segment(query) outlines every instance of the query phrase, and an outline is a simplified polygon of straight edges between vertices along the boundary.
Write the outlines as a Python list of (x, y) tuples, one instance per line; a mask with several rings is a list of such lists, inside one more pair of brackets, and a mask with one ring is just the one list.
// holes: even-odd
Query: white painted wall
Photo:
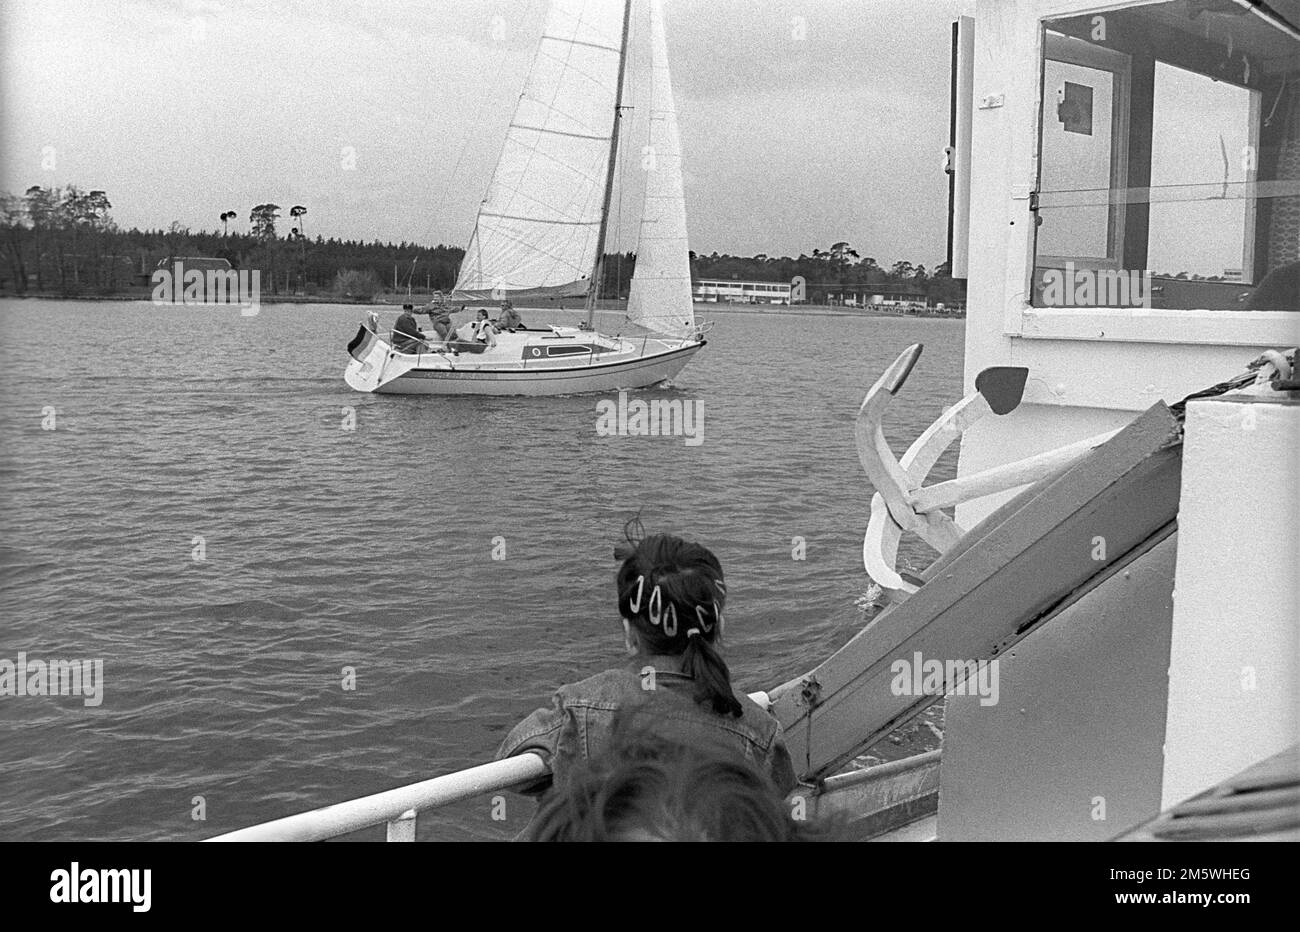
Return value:
[(1300, 406), (1235, 397), (1189, 403), (1184, 448), (1162, 800), (1165, 809), (1300, 741), (1300, 498), (1296, 456), (1300, 446)]
[(1159, 807), (1171, 606), (1170, 593), (1177, 543), (1171, 535), (999, 657), (1000, 697), (996, 704), (984, 707), (979, 696), (950, 694), (946, 700), (938, 833), (943, 841), (1106, 840), (1150, 818)]
[[(1279, 312), (1155, 311), (1140, 309), (1032, 309), (1027, 302), (1033, 247), (1033, 220), (1028, 198), (1037, 185), (1037, 126), (1039, 107), (1039, 29), (1042, 18), (1103, 10), (1129, 4), (1080, 0), (979, 0), (976, 9), (974, 53), (968, 296), (965, 355), (965, 388), (969, 393), (979, 372), (990, 366), (1015, 365), (1030, 369), (1023, 408), (1009, 417), (982, 422), (964, 437), (958, 466), (961, 475), (1022, 458), (1120, 425), (1159, 399), (1171, 403), (1241, 372), (1264, 349), (1293, 346), (1300, 341), (1300, 314)], [(958, 510), (958, 522), (968, 527), (1000, 503), (989, 501), (968, 504)]]
[[(1159, 399), (1171, 403), (1241, 372), (1263, 350), (1300, 344), (1300, 313), (1262, 312), (1032, 309), (1027, 302), (1033, 243), (1029, 194), (1036, 188), (1040, 19), (1125, 5), (1075, 0), (977, 0), (974, 52), (968, 296), (965, 348), (965, 388), (969, 393), (979, 372), (993, 365), (1027, 366), (1030, 371), (1024, 405), (1010, 416), (986, 418), (962, 438), (960, 476), (1023, 458), (1121, 425)], [(1161, 792), (1165, 805), (1175, 803), (1296, 741), (1300, 699), (1300, 623), (1297, 450), (1300, 446), (1300, 407), (1256, 404), (1257, 429), (1247, 434), (1231, 421), (1243, 408), (1230, 402), (1192, 403), (1185, 458), (1164, 771)], [(1013, 493), (963, 505), (957, 510), (957, 522), (969, 528)], [(1083, 678), (1063, 700), (1088, 704), (1096, 686)], [(1253, 692), (1242, 688), (1244, 667), (1254, 668), (1258, 686)]]

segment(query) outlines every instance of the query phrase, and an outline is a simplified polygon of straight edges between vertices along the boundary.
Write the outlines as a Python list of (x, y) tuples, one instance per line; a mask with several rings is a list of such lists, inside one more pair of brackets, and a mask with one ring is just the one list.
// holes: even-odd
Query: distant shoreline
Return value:
[[(779, 315), (794, 315), (856, 317), (908, 317), (920, 319), (962, 319), (964, 315), (945, 313), (923, 314), (911, 312), (894, 313), (869, 307), (847, 308), (840, 306), (801, 304), (795, 305), (773, 305), (694, 302), (696, 314)], [(399, 309), (403, 304), (412, 304), (419, 308), (431, 301), (431, 295), (387, 296), (385, 300), (347, 298), (326, 294), (308, 295), (282, 295), (264, 296), (259, 300), (261, 305), (309, 304), (354, 305), (358, 307)], [(0, 298), (60, 301), (135, 302), (151, 300), (151, 289), (130, 293), (67, 295), (40, 293), (22, 294), (0, 291)], [(574, 313), (582, 312), (582, 306), (568, 307), (555, 303), (519, 305), (520, 309)], [(600, 300), (596, 310), (605, 312), (625, 310), (626, 300)], [(496, 302), (465, 302), (460, 308), (492, 307)]]

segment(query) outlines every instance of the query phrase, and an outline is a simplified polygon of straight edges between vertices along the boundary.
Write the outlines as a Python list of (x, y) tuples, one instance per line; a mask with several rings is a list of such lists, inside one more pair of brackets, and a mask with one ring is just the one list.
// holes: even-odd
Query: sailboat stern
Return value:
[(356, 391), (375, 392), (389, 378), (400, 373), (389, 373), (389, 363), (396, 355), (389, 344), (364, 322), (359, 327), (357, 333), (346, 347), (351, 358), (345, 370), (344, 377), (346, 383)]

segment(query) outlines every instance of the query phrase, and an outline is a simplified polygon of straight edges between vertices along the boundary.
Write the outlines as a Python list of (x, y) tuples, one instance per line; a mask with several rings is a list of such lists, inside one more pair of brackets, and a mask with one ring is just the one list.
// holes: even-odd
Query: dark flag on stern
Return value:
[(348, 343), (347, 349), (351, 356), (359, 362), (363, 362), (376, 338), (375, 333), (363, 325), (359, 327), (357, 335)]

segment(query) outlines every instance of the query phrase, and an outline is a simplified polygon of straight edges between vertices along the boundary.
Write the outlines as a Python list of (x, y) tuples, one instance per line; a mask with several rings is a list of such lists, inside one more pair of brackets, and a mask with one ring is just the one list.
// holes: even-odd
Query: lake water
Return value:
[[(904, 346), (923, 341), (926, 351), (894, 407), (887, 433), (899, 452), (961, 394), (963, 321), (700, 311), (717, 326), (674, 386), (637, 394), (701, 401), (705, 442), (692, 447), (681, 437), (598, 437), (595, 398), (450, 398), (359, 395), (342, 383), (346, 349), (364, 309), (324, 305), (270, 305), (248, 318), (235, 309), (156, 307), (146, 302), (0, 301), (0, 393), (0, 659), (103, 659), (104, 700), (92, 709), (76, 697), (0, 697), (0, 840), (195, 839), (485, 762), (509, 728), (564, 683), (622, 663), (611, 554), (626, 519), (640, 508), (645, 526), (698, 539), (717, 552), (729, 579), (727, 656), (738, 686), (769, 688), (808, 669), (861, 628), (868, 582), (859, 556), (872, 491), (854, 453), (853, 420), (865, 390)], [(509, 838), (526, 823), (532, 805), (510, 796), (507, 821), (492, 821), (488, 799), (421, 816), (421, 839)], [(935, 746), (933, 719), (904, 730), (881, 755), (898, 756)], [(906, 541), (899, 564), (920, 569), (933, 555)], [(954, 476), (955, 456), (949, 450), (932, 475)], [(792, 559), (794, 537), (806, 541), (806, 560)], [(355, 669), (355, 689), (344, 689), (344, 667)]]

